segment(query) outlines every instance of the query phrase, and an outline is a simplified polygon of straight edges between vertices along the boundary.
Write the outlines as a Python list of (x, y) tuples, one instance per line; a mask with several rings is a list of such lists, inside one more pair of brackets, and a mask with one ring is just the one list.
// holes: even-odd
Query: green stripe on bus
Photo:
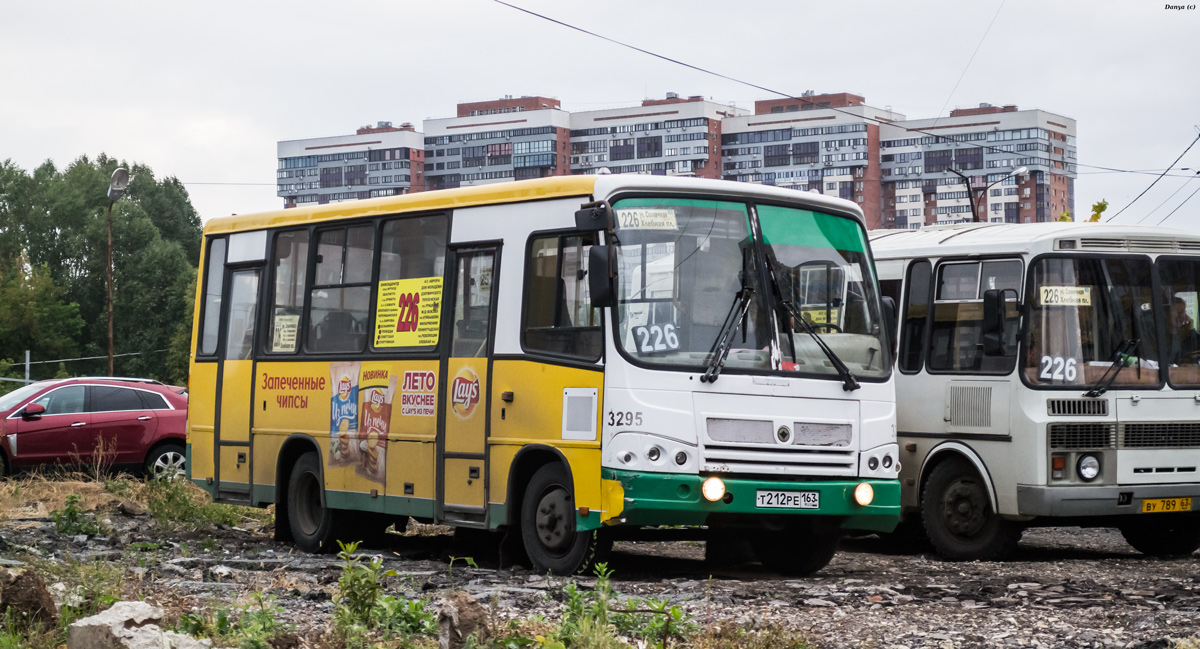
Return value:
[(808, 210), (767, 205), (759, 205), (758, 212), (763, 238), (766, 243), (776, 245), (790, 245), (824, 248), (863, 253), (866, 249), (865, 233), (856, 221), (846, 218), (833, 216)]

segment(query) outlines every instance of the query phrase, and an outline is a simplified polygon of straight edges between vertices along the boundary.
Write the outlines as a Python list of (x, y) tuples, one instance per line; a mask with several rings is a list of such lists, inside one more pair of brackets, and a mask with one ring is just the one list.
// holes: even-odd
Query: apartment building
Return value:
[(606, 172), (693, 176), (765, 184), (836, 196), (860, 204), (870, 228), (916, 228), (924, 225), (970, 221), (1035, 222), (1056, 220), (1066, 209), (1074, 213), (1075, 120), (1045, 111), (983, 104), (976, 108), (954, 110), (947, 118), (911, 120), (889, 108), (872, 107), (860, 94), (807, 92), (800, 97), (755, 102), (753, 112), (695, 96), (683, 97), (673, 93), (629, 107), (577, 112), (564, 111), (556, 98), (525, 96), (458, 104), (455, 117), (424, 120), (422, 133), (406, 122), (396, 129), (388, 122), (359, 129), (355, 135), (279, 142), (278, 192), (286, 207), (549, 176)]
[(423, 138), (409, 122), (394, 128), (391, 122), (382, 121), (373, 126), (364, 126), (351, 135), (281, 141), (277, 143), (277, 195), (284, 199), (284, 207), (290, 207), (311, 203), (326, 203), (416, 192), (425, 190)]
[(441, 189), (569, 174), (570, 170), (567, 160), (571, 114), (560, 109), (558, 100), (541, 97), (507, 97), (500, 100), (459, 104), (457, 117), (425, 120), (424, 125), (424, 140), (428, 189)]
[(681, 175), (716, 179), (721, 177), (721, 154), (720, 145), (724, 120), (747, 114), (746, 110), (706, 100), (700, 96), (682, 97), (674, 93), (667, 93), (665, 99), (645, 99), (639, 106), (572, 113), (570, 121), (570, 173), (575, 174), (593, 174), (604, 168), (610, 173), (636, 173), (658, 175)]
[[(1075, 120), (1041, 110), (1020, 110), (1015, 106), (993, 106), (982, 103), (978, 108), (953, 110), (948, 118), (900, 121), (882, 127), (881, 157), (884, 228), (917, 228), (927, 224), (978, 221), (1021, 223), (1054, 221), (1067, 209), (1074, 215), (1074, 180), (1076, 176), (1076, 127)], [(972, 202), (978, 217), (972, 218)]]
[(819, 95), (807, 93), (800, 98), (756, 102), (754, 114), (725, 119), (721, 141), (722, 177), (727, 180), (765, 184), (831, 195), (858, 203), (863, 210), (869, 229), (884, 227), (881, 197), (880, 123), (905, 119), (902, 115), (866, 105), (863, 97), (846, 93)]

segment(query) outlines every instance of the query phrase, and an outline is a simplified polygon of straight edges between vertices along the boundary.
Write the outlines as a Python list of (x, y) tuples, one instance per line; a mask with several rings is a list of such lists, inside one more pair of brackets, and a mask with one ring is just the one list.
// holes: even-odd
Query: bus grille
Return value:
[(1200, 447), (1200, 422), (1146, 422), (1142, 423), (1121, 423), (1121, 447), (1126, 448), (1193, 448)]
[(1100, 399), (1049, 399), (1047, 402), (1048, 414), (1052, 416), (1108, 416), (1108, 401)]
[(1116, 426), (1110, 423), (1094, 422), (1096, 423), (1053, 423), (1049, 425), (1050, 447), (1062, 449), (1086, 449), (1111, 448), (1115, 446)]
[(735, 473), (802, 475), (854, 475), (857, 471), (857, 453), (853, 450), (841, 450), (853, 443), (853, 430), (851, 424), (840, 424), (793, 422), (790, 442), (780, 442), (772, 421), (722, 418), (708, 418), (706, 422), (707, 438), (702, 449), (704, 470)]

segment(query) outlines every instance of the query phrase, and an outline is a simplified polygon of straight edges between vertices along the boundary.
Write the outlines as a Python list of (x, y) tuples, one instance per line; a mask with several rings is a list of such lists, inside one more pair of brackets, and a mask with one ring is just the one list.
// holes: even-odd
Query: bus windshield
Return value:
[[(616, 202), (618, 246), (618, 341), (628, 355), (642, 363), (701, 369), (709, 363), (721, 328), (745, 288), (751, 291), (746, 316), (738, 323), (725, 367), (732, 370), (770, 370), (839, 377), (836, 369), (814, 340), (777, 308), (771, 286), (761, 285), (760, 257), (751, 235), (752, 212), (743, 203), (675, 198), (637, 198)], [(765, 250), (784, 295), (856, 375), (883, 377), (889, 368), (882, 342), (875, 281), (866, 254), (866, 238), (861, 226), (850, 219), (794, 208), (758, 205), (757, 214)]]
[[(1038, 260), (1032, 267), (1033, 285), (1029, 297), (1030, 311), (1024, 370), (1027, 381), (1034, 386), (1093, 386), (1116, 361), (1126, 366), (1116, 375), (1113, 387), (1159, 385), (1159, 360), (1151, 279), (1151, 261), (1147, 258), (1064, 258), (1046, 257)], [(1129, 352), (1114, 360), (1115, 352), (1128, 341), (1138, 341)]]

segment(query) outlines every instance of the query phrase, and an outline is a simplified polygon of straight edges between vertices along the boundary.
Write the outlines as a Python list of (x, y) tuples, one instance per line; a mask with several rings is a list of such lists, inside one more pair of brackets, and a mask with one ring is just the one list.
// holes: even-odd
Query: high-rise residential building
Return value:
[(722, 125), (726, 119), (748, 113), (744, 110), (706, 100), (700, 96), (681, 97), (674, 93), (668, 93), (665, 99), (644, 100), (640, 106), (571, 113), (571, 174), (596, 173), (604, 167), (611, 173), (636, 173), (666, 175), (685, 175), (715, 179), (720, 177)]
[(567, 160), (571, 114), (560, 109), (558, 100), (541, 97), (507, 97), (500, 100), (459, 104), (457, 117), (424, 120), (424, 140), (428, 189), (440, 189), (569, 174), (570, 170)]
[(416, 192), (425, 190), (423, 138), (409, 122), (394, 128), (390, 122), (381, 122), (376, 125), (359, 128), (355, 134), (277, 142), (277, 195), (284, 199), (286, 208), (311, 203), (326, 203)]
[(991, 106), (955, 110), (946, 118), (911, 120), (889, 109), (870, 106), (862, 96), (846, 93), (817, 95), (809, 91), (800, 97), (755, 102), (754, 113), (697, 96), (682, 97), (674, 93), (630, 107), (576, 112), (564, 111), (557, 99), (532, 95), (458, 104), (456, 117), (425, 120), (421, 133), (407, 123), (396, 129), (386, 122), (360, 129), (355, 135), (279, 142), (279, 194), (288, 206), (559, 175), (607, 172), (682, 175), (766, 184), (837, 196), (860, 204), (870, 228), (909, 228), (966, 221), (1033, 222), (1056, 220), (1066, 209), (1074, 213), (1075, 120), (1044, 111)]
[[(1012, 105), (1000, 107), (983, 104), (977, 108), (953, 110), (948, 118), (901, 121), (882, 127), (881, 157), (884, 216), (884, 228), (914, 228), (929, 224), (973, 221), (1020, 223), (1054, 221), (1067, 209), (1074, 213), (1074, 189), (1076, 149), (1075, 120), (1040, 110), (1020, 110)], [(972, 219), (972, 201), (978, 217)]]

